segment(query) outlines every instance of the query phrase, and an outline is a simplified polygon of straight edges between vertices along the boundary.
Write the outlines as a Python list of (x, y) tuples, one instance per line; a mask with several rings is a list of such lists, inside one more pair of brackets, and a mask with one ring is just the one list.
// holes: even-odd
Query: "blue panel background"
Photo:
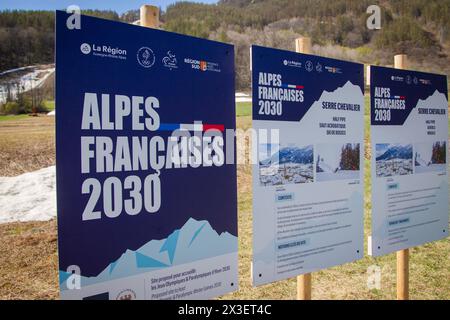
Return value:
[[(57, 193), (60, 270), (64, 270), (70, 265), (79, 265), (84, 276), (94, 276), (128, 249), (135, 250), (152, 239), (161, 239), (182, 226), (191, 217), (199, 220), (206, 219), (218, 233), (227, 231), (237, 237), (236, 165), (225, 165), (221, 167), (170, 169), (161, 171), (162, 204), (158, 214), (143, 212), (131, 217), (124, 212), (117, 218), (111, 219), (102, 214), (102, 219), (82, 222), (81, 215), (89, 196), (81, 194), (81, 183), (88, 176), (81, 174), (80, 135), (133, 136), (148, 136), (159, 135), (166, 139), (169, 132), (132, 131), (130, 121), (124, 121), (124, 131), (92, 131), (80, 130), (84, 92), (145, 96), (156, 96), (160, 102), (159, 114), (162, 123), (192, 123), (197, 120), (212, 124), (223, 124), (226, 128), (235, 129), (234, 74), (234, 47), (230, 45), (132, 25), (85, 16), (81, 17), (81, 30), (70, 30), (66, 28), (67, 13), (56, 11), (56, 123)], [(123, 60), (97, 57), (80, 53), (80, 45), (85, 42), (90, 44), (107, 45), (127, 50), (127, 60)], [(219, 63), (221, 72), (200, 71), (191, 69), (191, 65), (184, 63), (184, 57)], [(156, 63), (150, 68), (144, 68), (138, 64), (136, 56), (138, 50), (144, 46), (151, 48), (156, 55)], [(150, 171), (90, 174), (102, 182), (109, 176), (117, 176), (122, 180), (130, 174), (146, 177)], [(177, 56), (178, 68), (171, 70), (163, 66), (162, 59), (169, 50)], [(102, 205), (99, 201), (97, 209), (102, 211)]]
[[(298, 53), (290, 51), (268, 48), (254, 45), (252, 48), (252, 85), (254, 88), (258, 86), (258, 76), (260, 72), (281, 74), (283, 84), (292, 84), (304, 86), (304, 103), (292, 102), (283, 102), (283, 112), (281, 116), (265, 115), (258, 114), (259, 109), (258, 102), (258, 91), (253, 89), (253, 120), (260, 120), (291, 121), (300, 121), (315, 101), (318, 100), (324, 91), (334, 91), (336, 88), (344, 86), (346, 82), (350, 80), (352, 84), (359, 86), (364, 94), (364, 69), (362, 64), (333, 59), (312, 55)], [(299, 62), (302, 64), (301, 68), (293, 67), (284, 65), (284, 60), (289, 60)], [(314, 70), (308, 72), (305, 68), (305, 63), (310, 60), (314, 66)], [(326, 66), (340, 69), (341, 73), (331, 73), (325, 69)], [(319, 62), (322, 66), (322, 72), (317, 72), (315, 68)]]
[[(375, 66), (371, 66), (370, 78), (371, 110), (371, 125), (403, 125), (405, 121), (420, 99), (424, 100), (430, 96), (437, 90), (448, 98), (447, 81), (447, 77), (443, 75), (391, 68)], [(406, 96), (406, 109), (400, 110), (391, 109), (391, 117), (390, 121), (375, 121), (374, 102), (375, 87), (383, 87), (390, 88), (390, 93), (391, 97), (396, 96)], [(408, 84), (406, 81), (394, 81), (391, 77), (401, 77), (405, 80), (408, 75), (412, 79), (423, 79), (430, 80), (431, 84), (422, 84), (419, 80), (417, 84), (413, 82)]]

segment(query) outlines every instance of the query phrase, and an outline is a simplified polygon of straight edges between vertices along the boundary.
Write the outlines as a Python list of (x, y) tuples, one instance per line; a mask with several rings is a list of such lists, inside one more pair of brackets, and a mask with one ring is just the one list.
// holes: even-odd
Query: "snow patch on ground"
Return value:
[(49, 220), (56, 216), (56, 170), (54, 166), (12, 177), (0, 177), (0, 223), (4, 223), (20, 221), (44, 221)]
[(235, 95), (235, 101), (238, 102), (252, 102), (252, 99), (248, 94), (240, 92), (236, 92)]

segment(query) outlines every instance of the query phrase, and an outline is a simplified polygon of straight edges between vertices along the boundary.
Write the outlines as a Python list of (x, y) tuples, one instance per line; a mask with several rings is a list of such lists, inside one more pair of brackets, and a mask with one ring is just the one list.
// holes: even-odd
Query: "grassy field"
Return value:
[(238, 102), (240, 103), (236, 103), (236, 117), (240, 117), (251, 116), (252, 112), (252, 106), (251, 102)]
[(30, 116), (26, 114), (22, 114), (20, 115), (0, 115), (0, 122), (5, 121), (17, 120), (24, 119), (29, 117)]
[[(18, 115), (0, 115), (0, 122), (5, 121), (12, 121), (29, 118), (31, 116), (27, 114), (20, 114)], [(47, 111), (40, 114), (40, 116), (42, 116), (46, 114), (47, 112), (52, 111), (55, 109), (55, 101), (53, 100), (44, 100), (42, 104), (43, 106)]]
[[(58, 299), (56, 241), (57, 235), (56, 220), (46, 222), (35, 222), (0, 224), (0, 299)], [(379, 258), (366, 257), (359, 261), (313, 273), (313, 299), (395, 299), (395, 290), (396, 270), (395, 253)], [(0, 176), (19, 174), (26, 171), (31, 171), (54, 164), (54, 117), (30, 117), (0, 123)], [(251, 167), (247, 165), (238, 166), (239, 248), (240, 291), (220, 297), (223, 299), (296, 299), (296, 279), (291, 279), (256, 288), (252, 288), (250, 277), (252, 226), (252, 186)], [(450, 299), (450, 239), (443, 240), (411, 249), (410, 262), (410, 299)], [(366, 130), (365, 193), (365, 240), (370, 230), (370, 212), (371, 208), (369, 159), (371, 154), (368, 143), (369, 131)], [(381, 266), (382, 274), (381, 290), (371, 290), (367, 288), (367, 268), (373, 265)], [(251, 109), (248, 104), (238, 106), (238, 114), (246, 114), (237, 118), (237, 127), (246, 129), (251, 126)], [(366, 129), (369, 125), (369, 117), (367, 113), (366, 118)]]
[(55, 101), (53, 100), (45, 100), (43, 103), (44, 107), (49, 111), (53, 111), (55, 108)]

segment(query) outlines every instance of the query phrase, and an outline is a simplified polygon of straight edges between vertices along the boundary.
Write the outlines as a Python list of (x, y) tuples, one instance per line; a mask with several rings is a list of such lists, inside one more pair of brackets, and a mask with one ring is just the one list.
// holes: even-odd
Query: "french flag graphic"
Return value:
[(223, 124), (204, 124), (200, 123), (188, 124), (183, 124), (181, 123), (177, 124), (165, 123), (161, 123), (159, 128), (158, 131), (170, 131), (179, 130), (194, 131), (199, 132), (197, 131), (204, 132), (210, 130), (217, 130), (221, 132), (222, 132), (226, 129), (225, 128)]

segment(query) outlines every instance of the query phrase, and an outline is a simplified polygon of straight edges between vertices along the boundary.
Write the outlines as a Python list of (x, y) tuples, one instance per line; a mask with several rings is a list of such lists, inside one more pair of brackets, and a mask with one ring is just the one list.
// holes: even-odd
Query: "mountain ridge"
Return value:
[(309, 145), (301, 148), (297, 147), (286, 147), (282, 148), (269, 158), (259, 162), (261, 165), (293, 163), (313, 163), (313, 145)]
[(389, 146), (381, 155), (376, 157), (376, 161), (382, 160), (403, 159), (412, 159), (412, 145), (410, 144), (408, 145), (397, 145)]

